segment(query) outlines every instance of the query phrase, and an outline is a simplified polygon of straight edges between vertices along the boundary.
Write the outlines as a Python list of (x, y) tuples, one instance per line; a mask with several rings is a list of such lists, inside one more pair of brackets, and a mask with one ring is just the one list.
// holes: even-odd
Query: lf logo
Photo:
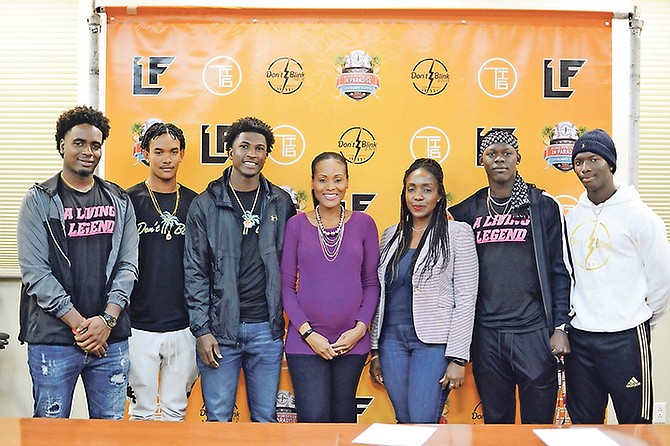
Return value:
[(226, 131), (231, 127), (227, 124), (217, 124), (215, 127), (215, 143), (213, 149), (211, 142), (212, 137), (209, 124), (201, 124), (201, 164), (223, 164), (227, 161), (228, 157), (226, 153), (225, 140)]
[(138, 56), (133, 56), (133, 95), (138, 95), (155, 96), (159, 94), (163, 88), (159, 84), (158, 78), (165, 72), (176, 58), (173, 56), (148, 56), (148, 83), (145, 87), (144, 80), (144, 72), (142, 62), (141, 64), (142, 57)]
[(356, 411), (358, 416), (364, 415), (363, 414), (373, 401), (375, 397), (356, 397)]
[(372, 202), (376, 197), (377, 193), (353, 193), (351, 196), (352, 206), (352, 210), (356, 211), (365, 212)]
[(586, 63), (586, 59), (559, 59), (559, 90), (554, 89), (554, 67), (551, 66), (553, 59), (544, 59), (544, 99), (567, 99), (571, 97), (575, 90), (570, 89), (571, 79), (578, 74), (581, 69)]

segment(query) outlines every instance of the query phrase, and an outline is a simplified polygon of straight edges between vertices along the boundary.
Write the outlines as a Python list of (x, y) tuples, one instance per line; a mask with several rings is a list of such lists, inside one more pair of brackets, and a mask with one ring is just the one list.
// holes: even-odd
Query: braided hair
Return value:
[[(395, 232), (386, 246), (382, 249), (381, 258), (386, 259), (390, 254), (390, 248), (394, 241), (398, 238), (398, 245), (388, 266), (391, 273), (390, 277), (394, 277), (398, 274), (397, 267), (400, 260), (409, 249), (412, 237), (413, 217), (407, 205), (405, 195), (406, 184), (408, 176), (416, 170), (423, 169), (432, 175), (436, 180), (439, 198), (433, 211), (427, 227), (420, 240), (411, 262), (411, 268), (413, 269), (419, 254), (426, 240), (432, 235), (432, 239), (427, 256), (421, 266), (421, 275), (428, 273), (428, 278), (434, 273), (433, 269), (441, 259), (449, 260), (449, 241), (446, 191), (443, 184), (444, 176), (440, 164), (434, 160), (426, 158), (421, 158), (414, 161), (404, 173), (401, 196), (400, 221)], [(447, 262), (443, 261), (442, 270), (446, 268)]]
[(140, 143), (141, 145), (141, 149), (148, 152), (150, 151), (150, 141), (164, 134), (168, 134), (174, 139), (179, 141), (180, 145), (180, 150), (185, 150), (186, 144), (183, 131), (175, 125), (171, 123), (156, 122), (151, 125), (141, 137)]

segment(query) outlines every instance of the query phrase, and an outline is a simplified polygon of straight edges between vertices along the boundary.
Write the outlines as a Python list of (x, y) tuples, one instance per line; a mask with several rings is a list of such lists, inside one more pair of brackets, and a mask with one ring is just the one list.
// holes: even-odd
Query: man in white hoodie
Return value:
[(651, 330), (667, 309), (670, 297), (670, 250), (663, 221), (643, 202), (633, 186), (615, 185), (613, 176), (616, 169), (616, 150), (613, 141), (605, 131), (598, 129), (583, 134), (576, 142), (572, 154), (573, 168), (586, 190), (581, 196), (578, 204), (567, 216), (570, 246), (572, 253), (575, 281), (571, 299), (572, 317), (569, 335), (571, 354), (565, 357), (567, 390), (567, 405), (573, 424), (603, 424), (609, 394), (612, 399), (619, 424), (634, 424), (651, 423), (653, 405), (650, 338)]

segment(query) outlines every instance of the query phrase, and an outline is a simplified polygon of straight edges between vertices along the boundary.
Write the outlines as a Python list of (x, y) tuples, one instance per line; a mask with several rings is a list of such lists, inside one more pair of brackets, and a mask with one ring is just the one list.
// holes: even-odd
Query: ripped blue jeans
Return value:
[(129, 363), (128, 342), (127, 340), (110, 344), (106, 357), (101, 358), (86, 353), (76, 346), (28, 344), (28, 363), (33, 385), (34, 417), (66, 418), (70, 416), (74, 390), (78, 377), (82, 377), (88, 405), (89, 417), (93, 419), (123, 419), (125, 409), (126, 393), (128, 381)]

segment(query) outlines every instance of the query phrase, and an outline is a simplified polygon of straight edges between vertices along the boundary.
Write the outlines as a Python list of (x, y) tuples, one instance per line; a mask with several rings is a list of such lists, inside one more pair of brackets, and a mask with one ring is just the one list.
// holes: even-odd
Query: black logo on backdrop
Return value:
[(346, 160), (353, 164), (362, 164), (367, 162), (372, 158), (376, 151), (377, 147), (377, 143), (372, 133), (364, 127), (349, 127), (340, 137), (338, 144), (338, 148)]
[(376, 193), (351, 193), (352, 210), (356, 211), (365, 212), (377, 195)]
[(142, 62), (142, 56), (133, 56), (133, 69), (132, 94), (137, 95), (156, 96), (162, 91), (163, 87), (159, 85), (159, 77), (166, 71), (176, 58), (173, 56), (149, 56), (146, 64), (147, 82), (145, 85), (145, 68)]
[(370, 405), (374, 399), (374, 397), (358, 397), (357, 395), (356, 400), (357, 415), (360, 416), (365, 412)]
[(268, 68), (266, 72), (266, 76), (268, 84), (273, 91), (285, 95), (294, 93), (299, 90), (303, 84), (305, 76), (303, 68), (297, 60), (289, 57), (282, 57), (273, 61)]
[(559, 87), (557, 90), (554, 82), (555, 78), (554, 73), (554, 67), (551, 66), (553, 59), (544, 59), (544, 99), (569, 99), (575, 91), (570, 88), (572, 78), (576, 76), (587, 61), (586, 59), (558, 59), (558, 73)]
[(449, 73), (447, 68), (440, 60), (433, 58), (425, 58), (418, 62), (413, 68), (410, 77), (414, 87), (418, 92), (427, 96), (434, 96), (439, 94), (447, 88), (449, 81)]
[(228, 158), (225, 145), (225, 135), (230, 126), (229, 124), (215, 124), (213, 135), (209, 124), (201, 124), (201, 164), (224, 164)]

